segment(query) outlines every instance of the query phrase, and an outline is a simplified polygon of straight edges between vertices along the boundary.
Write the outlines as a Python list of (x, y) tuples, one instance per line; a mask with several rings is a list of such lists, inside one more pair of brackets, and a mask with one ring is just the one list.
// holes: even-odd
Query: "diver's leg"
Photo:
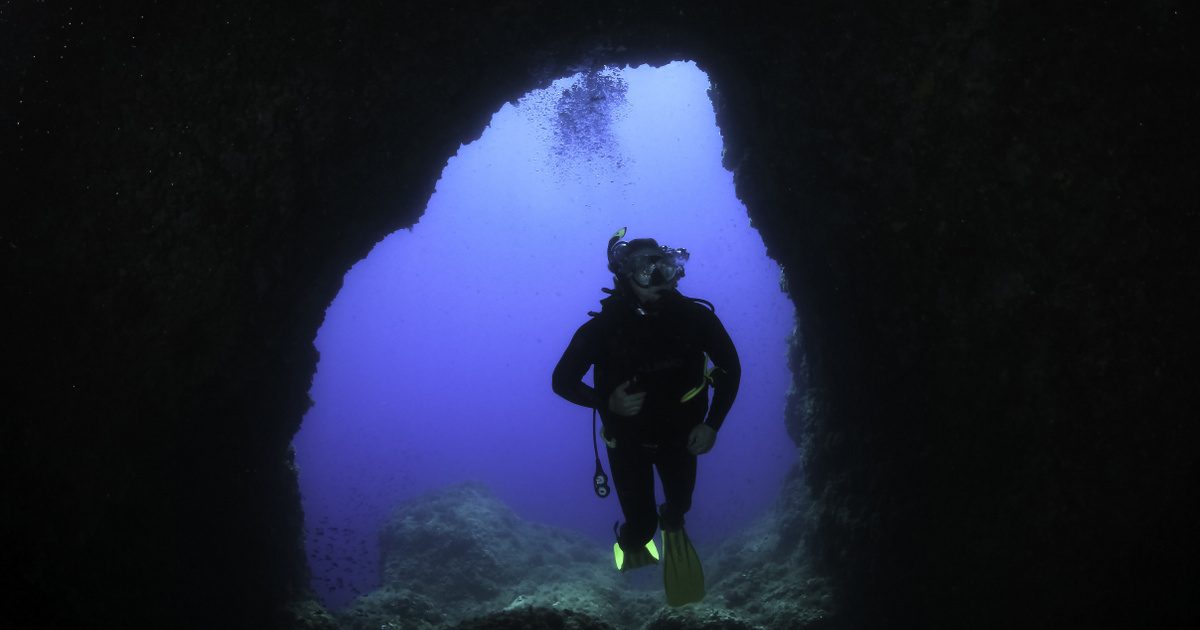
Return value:
[(685, 514), (690, 510), (697, 472), (697, 457), (688, 451), (684, 442), (670, 447), (665, 446), (658, 454), (656, 461), (658, 471), (664, 491), (665, 499), (660, 512), (663, 530), (676, 530), (683, 526)]
[(621, 442), (616, 449), (608, 449), (609, 461), (614, 484), (621, 507), (626, 520), (618, 534), (618, 543), (627, 552), (642, 549), (652, 538), (657, 528), (657, 518), (654, 493), (653, 464), (647, 452), (639, 446)]
[(701, 560), (683, 528), (684, 516), (689, 509), (696, 479), (697, 458), (688, 451), (685, 444), (679, 444), (674, 448), (663, 450), (656, 461), (658, 472), (663, 484), (665, 499), (660, 512), (663, 544), (662, 558), (664, 586), (667, 603), (673, 607), (701, 601), (705, 598), (705, 580)]

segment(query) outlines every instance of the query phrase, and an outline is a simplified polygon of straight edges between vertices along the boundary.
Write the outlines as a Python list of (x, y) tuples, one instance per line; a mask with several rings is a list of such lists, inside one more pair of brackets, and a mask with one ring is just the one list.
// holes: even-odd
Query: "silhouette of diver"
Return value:
[[(653, 239), (621, 240), (626, 231), (623, 227), (608, 242), (608, 267), (615, 281), (599, 312), (577, 330), (553, 372), (553, 391), (568, 401), (598, 411), (603, 424), (602, 434), (625, 523), (615, 529), (614, 557), (620, 571), (658, 562), (653, 536), (662, 527), (664, 548), (663, 569), (668, 603), (675, 605), (698, 601), (704, 597), (703, 572), (684, 528), (684, 516), (690, 508), (696, 478), (697, 456), (709, 452), (738, 392), (741, 369), (735, 346), (708, 301), (682, 296), (676, 288), (689, 255), (687, 250), (661, 246)], [(661, 508), (656, 511), (653, 472), (657, 468), (665, 496)], [(601, 491), (602, 470), (597, 456), (597, 495), (606, 496), (607, 486)], [(581, 381), (592, 366), (594, 388)], [(706, 389), (714, 388), (711, 407)]]

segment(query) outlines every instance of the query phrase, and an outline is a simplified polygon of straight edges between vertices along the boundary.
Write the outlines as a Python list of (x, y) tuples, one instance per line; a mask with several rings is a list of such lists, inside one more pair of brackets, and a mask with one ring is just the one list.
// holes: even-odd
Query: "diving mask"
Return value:
[(638, 286), (645, 287), (666, 285), (684, 276), (684, 266), (690, 256), (686, 249), (661, 246), (653, 239), (635, 239), (631, 241), (620, 240), (626, 235), (626, 228), (621, 228), (609, 239), (608, 250), (609, 270), (619, 276), (631, 278)]
[(668, 284), (684, 275), (684, 266), (690, 255), (684, 248), (672, 249), (664, 246), (658, 251), (639, 252), (628, 257), (621, 266), (622, 275), (626, 275), (638, 285), (645, 288), (653, 286), (659, 286)]

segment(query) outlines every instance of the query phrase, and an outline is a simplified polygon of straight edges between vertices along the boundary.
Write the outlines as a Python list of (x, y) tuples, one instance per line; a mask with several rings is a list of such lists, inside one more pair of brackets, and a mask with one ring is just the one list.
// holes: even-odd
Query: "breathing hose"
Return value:
[(607, 475), (602, 467), (601, 461), (598, 453), (597, 430), (597, 410), (593, 407), (592, 430), (593, 443), (595, 458), (595, 470), (593, 480), (594, 492), (600, 498), (606, 498), (610, 493)]

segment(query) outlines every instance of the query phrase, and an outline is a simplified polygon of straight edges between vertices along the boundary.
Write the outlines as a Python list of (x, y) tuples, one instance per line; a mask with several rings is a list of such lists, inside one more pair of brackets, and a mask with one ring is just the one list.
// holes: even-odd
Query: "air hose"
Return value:
[(594, 492), (600, 498), (606, 498), (610, 493), (607, 475), (602, 467), (601, 461), (598, 453), (597, 432), (597, 410), (593, 407), (593, 418), (592, 433), (595, 458), (595, 470), (593, 480)]

